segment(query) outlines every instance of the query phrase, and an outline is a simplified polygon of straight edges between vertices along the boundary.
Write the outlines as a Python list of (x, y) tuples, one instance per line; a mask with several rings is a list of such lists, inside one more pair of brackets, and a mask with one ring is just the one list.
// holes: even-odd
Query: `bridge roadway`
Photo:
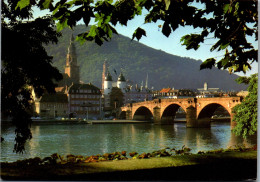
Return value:
[(232, 113), (232, 108), (241, 102), (242, 98), (240, 97), (214, 97), (212, 98), (190, 98), (168, 99), (156, 99), (149, 101), (128, 104), (125, 106), (120, 108), (119, 117), (123, 119), (132, 120), (153, 120), (155, 124), (169, 124), (174, 123), (174, 119), (177, 111), (180, 107), (186, 112), (186, 127), (210, 127), (210, 119), (213, 115), (217, 108), (221, 106), (225, 108), (229, 114), (231, 119), (231, 128), (233, 128), (236, 122), (232, 121), (235, 113)]

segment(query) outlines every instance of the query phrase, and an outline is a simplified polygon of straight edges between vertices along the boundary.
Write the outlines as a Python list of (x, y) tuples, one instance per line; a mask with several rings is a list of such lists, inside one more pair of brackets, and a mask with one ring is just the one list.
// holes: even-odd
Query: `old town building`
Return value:
[(129, 103), (140, 102), (145, 101), (152, 100), (153, 95), (151, 91), (149, 89), (138, 88), (137, 84), (136, 87), (131, 86), (130, 88), (129, 86), (129, 88), (125, 94), (125, 104)]
[(57, 94), (50, 94), (44, 93), (40, 98), (36, 98), (35, 101), (35, 116), (39, 116), (43, 118), (49, 118), (66, 117), (68, 114), (68, 98), (66, 94), (59, 93)]
[(164, 88), (159, 91), (154, 91), (153, 94), (153, 98), (164, 99), (173, 99), (171, 98), (175, 99), (180, 98), (195, 97), (196, 93), (193, 90), (189, 89), (180, 89), (176, 90), (171, 88)]
[(97, 118), (101, 117), (101, 113), (103, 108), (101, 104), (101, 94), (100, 89), (90, 83), (88, 84), (73, 84), (68, 88), (68, 92), (69, 108), (70, 117), (85, 118)]
[(65, 73), (63, 73), (63, 79), (57, 83), (57, 87), (55, 88), (56, 94), (45, 94), (41, 97), (37, 98), (34, 93), (35, 108), (35, 112), (37, 116), (48, 117), (59, 117), (94, 118), (100, 118), (103, 106), (101, 104), (101, 94), (100, 89), (90, 83), (91, 84), (85, 84), (80, 81), (80, 75), (75, 46), (74, 43), (74, 38), (75, 37), (71, 36), (70, 42), (66, 59)]

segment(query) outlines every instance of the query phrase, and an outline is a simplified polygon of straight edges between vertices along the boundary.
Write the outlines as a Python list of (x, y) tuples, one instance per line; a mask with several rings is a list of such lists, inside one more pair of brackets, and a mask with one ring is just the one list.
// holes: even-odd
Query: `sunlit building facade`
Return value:
[(101, 111), (103, 108), (101, 104), (101, 93), (100, 89), (90, 83), (88, 84), (74, 84), (68, 88), (68, 92), (69, 108), (70, 117), (83, 118), (99, 118), (101, 113)]

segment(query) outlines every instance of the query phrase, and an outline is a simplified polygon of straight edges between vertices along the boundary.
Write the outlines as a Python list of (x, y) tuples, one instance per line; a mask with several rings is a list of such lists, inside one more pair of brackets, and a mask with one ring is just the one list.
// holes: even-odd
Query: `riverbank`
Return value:
[(16, 162), (12, 163), (1, 163), (1, 178), (4, 180), (82, 180), (122, 180), (120, 181), (131, 180), (182, 180), (241, 180), (256, 179), (257, 169), (257, 151), (248, 150), (250, 151), (234, 151), (218, 152), (199, 154), (180, 155), (164, 157), (155, 157), (144, 159), (139, 159), (117, 160), (101, 162), (76, 163), (56, 164), (48, 164), (42, 165), (28, 164)]
[[(47, 125), (56, 124), (136, 124), (141, 123), (139, 124), (146, 123), (154, 123), (150, 121), (146, 121), (128, 120), (90, 120), (68, 119), (64, 120), (50, 119), (42, 119), (40, 120), (32, 120), (32, 124), (34, 125), (41, 124), (49, 124)], [(6, 121), (1, 121), (1, 125), (10, 125), (12, 124), (10, 120)]]
[(91, 120), (86, 122), (89, 124), (131, 124), (146, 123), (154, 123), (150, 121), (145, 121), (129, 120)]
[[(152, 121), (148, 121), (130, 120), (95, 120), (69, 119), (64, 120), (52, 119), (40, 119), (38, 120), (32, 120), (32, 124), (36, 125), (39, 124), (129, 124), (148, 123), (155, 123)], [(218, 119), (213, 119), (210, 121), (215, 122), (230, 122), (230, 119), (228, 118), (216, 118)], [(174, 123), (186, 123), (186, 118), (175, 118)], [(0, 122), (3, 125), (10, 125), (12, 124), (11, 120), (5, 120)]]

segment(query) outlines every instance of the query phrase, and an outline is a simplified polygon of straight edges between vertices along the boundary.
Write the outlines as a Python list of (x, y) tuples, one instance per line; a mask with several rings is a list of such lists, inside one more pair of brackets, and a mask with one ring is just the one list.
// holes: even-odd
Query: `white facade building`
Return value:
[(117, 81), (117, 87), (121, 89), (124, 94), (126, 93), (126, 82), (125, 78), (121, 72), (120, 74)]
[(113, 82), (112, 77), (109, 71), (108, 71), (104, 81), (104, 92), (103, 96), (104, 100), (104, 106), (105, 108), (110, 107), (110, 95), (113, 87), (117, 87), (121, 89), (122, 92), (125, 96), (126, 90), (126, 82), (125, 78), (121, 72), (117, 80), (117, 82)]

